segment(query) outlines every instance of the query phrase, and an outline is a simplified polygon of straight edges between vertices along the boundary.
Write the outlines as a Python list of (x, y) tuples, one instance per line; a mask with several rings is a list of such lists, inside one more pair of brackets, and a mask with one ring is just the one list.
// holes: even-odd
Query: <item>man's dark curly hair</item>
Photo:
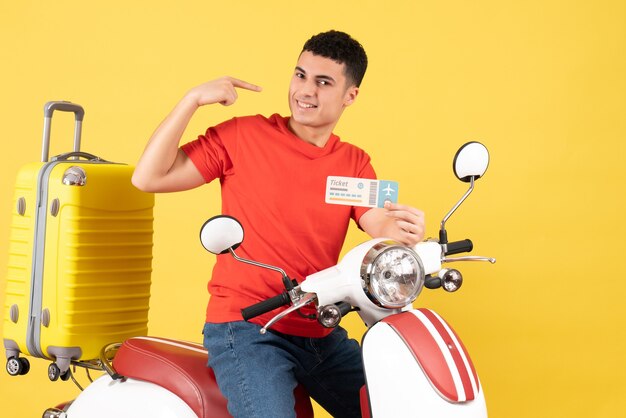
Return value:
[(331, 30), (313, 36), (305, 43), (302, 52), (309, 51), (316, 55), (331, 59), (338, 63), (345, 64), (345, 74), (348, 79), (348, 83), (351, 82), (359, 88), (367, 68), (367, 57), (363, 46), (349, 35), (339, 31)]

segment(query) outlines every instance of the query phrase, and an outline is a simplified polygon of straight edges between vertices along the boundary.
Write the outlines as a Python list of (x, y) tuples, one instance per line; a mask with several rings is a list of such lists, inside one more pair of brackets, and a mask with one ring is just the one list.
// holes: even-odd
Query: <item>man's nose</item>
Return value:
[(314, 96), (317, 90), (317, 84), (315, 80), (309, 79), (303, 83), (301, 90), (301, 93), (307, 96)]

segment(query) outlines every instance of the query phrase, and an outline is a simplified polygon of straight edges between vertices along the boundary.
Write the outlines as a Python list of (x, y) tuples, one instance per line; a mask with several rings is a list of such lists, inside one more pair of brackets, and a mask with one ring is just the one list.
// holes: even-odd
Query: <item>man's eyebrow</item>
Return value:
[(315, 77), (318, 80), (325, 80), (334, 82), (335, 80), (334, 78), (326, 75), (319, 75)]
[[(319, 80), (326, 80), (335, 82), (335, 80), (333, 77), (326, 75), (316, 75), (315, 78)], [(302, 68), (296, 65), (295, 70), (304, 74), (307, 74), (307, 72)]]

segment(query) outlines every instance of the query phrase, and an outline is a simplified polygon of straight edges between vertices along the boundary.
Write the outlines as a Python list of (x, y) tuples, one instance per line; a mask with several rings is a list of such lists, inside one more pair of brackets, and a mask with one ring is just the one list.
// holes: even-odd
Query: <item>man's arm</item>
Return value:
[(236, 88), (241, 88), (257, 92), (261, 91), (261, 87), (230, 77), (225, 77), (202, 84), (190, 90), (176, 106), (154, 132), (136, 166), (132, 179), (132, 183), (141, 190), (148, 192), (170, 192), (186, 190), (197, 187), (204, 184), (204, 179), (191, 161), (183, 151), (179, 149), (179, 144), (184, 131), (196, 110), (201, 106), (217, 103), (228, 106), (234, 103), (238, 96)]
[(423, 239), (425, 231), (425, 220), (423, 212), (413, 207), (387, 202), (384, 208), (373, 208), (363, 214), (359, 220), (359, 224), (364, 231), (374, 238), (384, 237), (393, 239), (404, 244), (411, 246), (415, 245)]

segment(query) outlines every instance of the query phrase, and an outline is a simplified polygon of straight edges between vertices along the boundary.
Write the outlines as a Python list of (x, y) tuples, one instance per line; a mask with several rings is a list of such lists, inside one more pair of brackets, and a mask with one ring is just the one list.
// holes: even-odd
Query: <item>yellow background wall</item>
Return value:
[[(623, 276), (626, 131), (626, 2), (603, 0), (589, 2), (557, 0), (499, 1), (290, 1), (111, 1), (105, 2), (0, 0), (0, 268), (6, 270), (8, 233), (14, 176), (20, 165), (39, 158), (43, 104), (49, 100), (72, 100), (85, 106), (83, 149), (111, 160), (135, 163), (153, 129), (188, 88), (227, 73), (264, 86), (263, 94), (243, 93), (234, 107), (213, 106), (199, 111), (186, 133), (189, 140), (209, 125), (238, 114), (287, 112), (287, 85), (302, 44), (312, 34), (334, 27), (351, 33), (366, 46), (371, 63), (356, 104), (347, 111), (336, 133), (369, 151), (380, 177), (399, 180), (401, 200), (426, 210), (428, 233), (435, 237), (440, 218), (466, 189), (451, 174), (451, 159), (457, 147), (467, 140), (481, 140), (491, 149), (490, 169), (462, 210), (448, 224), (451, 239), (473, 238), (476, 254), (497, 256), (497, 265), (459, 265), (467, 278), (458, 294), (424, 293), (415, 305), (433, 307), (452, 324), (468, 346), (485, 388), (491, 417), (621, 417), (625, 408), (626, 339), (624, 332), (626, 281)], [(156, 197), (153, 291), (150, 319), (151, 334), (199, 341), (206, 300), (205, 285), (214, 257), (204, 252), (198, 242), (198, 229), (206, 218), (219, 212), (219, 189), (215, 184), (187, 193)], [(0, 402), (5, 416), (38, 417), (44, 408), (77, 395), (73, 384), (47, 381), (45, 360), (33, 360), (31, 374), (16, 379), (0, 372)], [(53, 124), (53, 155), (69, 149), (72, 118), (58, 113)], [(347, 249), (366, 238), (354, 227), (346, 244)], [(347, 324), (355, 338), (363, 331), (354, 317)]]

